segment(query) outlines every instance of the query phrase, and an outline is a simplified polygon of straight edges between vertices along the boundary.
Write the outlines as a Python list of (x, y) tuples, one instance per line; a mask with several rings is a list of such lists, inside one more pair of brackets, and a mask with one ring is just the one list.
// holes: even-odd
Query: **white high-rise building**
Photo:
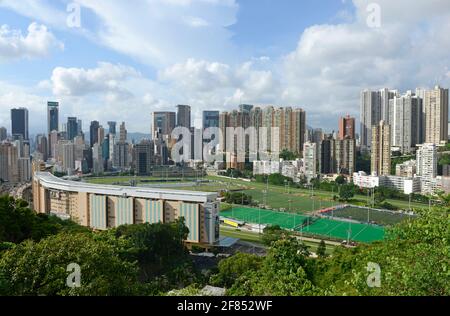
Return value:
[(389, 100), (395, 97), (397, 94), (396, 90), (383, 89), (378, 91), (365, 90), (361, 92), (360, 103), (360, 145), (363, 150), (371, 149), (372, 139), (372, 127), (378, 125), (381, 120), (385, 120), (386, 124), (390, 122), (389, 113)]
[(306, 142), (304, 145), (303, 149), (304, 159), (303, 170), (304, 168), (304, 173), (308, 181), (308, 182), (317, 177), (317, 156), (316, 143)]
[(426, 143), (418, 146), (417, 155), (417, 175), (421, 177), (422, 181), (422, 193), (427, 194), (432, 194), (436, 186), (437, 168), (438, 161), (437, 154), (437, 148), (436, 144), (430, 143)]
[(400, 97), (395, 97), (389, 101), (391, 133), (391, 146), (399, 149), (401, 153), (410, 153), (415, 146), (423, 142), (423, 140), (421, 136), (423, 115), (422, 114), (422, 99), (414, 95), (413, 95), (411, 91)]

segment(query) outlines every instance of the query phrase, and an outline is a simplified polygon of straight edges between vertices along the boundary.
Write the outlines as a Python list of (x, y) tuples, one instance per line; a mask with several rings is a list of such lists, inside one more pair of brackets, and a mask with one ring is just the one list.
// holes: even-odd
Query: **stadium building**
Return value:
[(216, 193), (211, 193), (128, 187), (90, 184), (81, 182), (69, 181), (58, 178), (47, 172), (35, 172), (33, 180), (33, 187), (34, 209), (37, 213), (53, 214), (62, 218), (69, 218), (83, 226), (89, 227), (98, 230), (104, 230), (126, 224), (157, 223), (169, 223), (184, 216), (185, 223), (190, 231), (186, 243), (205, 245), (206, 246), (216, 244), (219, 240), (219, 204)]

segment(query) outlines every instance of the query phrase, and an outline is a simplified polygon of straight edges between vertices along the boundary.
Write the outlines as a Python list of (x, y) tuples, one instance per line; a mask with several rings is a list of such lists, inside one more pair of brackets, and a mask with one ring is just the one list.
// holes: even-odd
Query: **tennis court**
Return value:
[(350, 229), (350, 239), (355, 241), (364, 242), (371, 242), (384, 239), (384, 228), (380, 226), (376, 226), (372, 225), (356, 223), (352, 222), (345, 222), (333, 220), (325, 219), (319, 219), (308, 226), (304, 227), (302, 231), (306, 233), (340, 239), (345, 240), (348, 238), (348, 232)]
[(237, 207), (221, 212), (220, 215), (226, 217), (231, 218), (249, 223), (261, 224), (270, 225), (278, 225), (282, 228), (287, 229), (293, 229), (298, 226), (302, 224), (307, 217), (300, 215), (287, 213), (283, 213), (269, 210), (252, 208)]

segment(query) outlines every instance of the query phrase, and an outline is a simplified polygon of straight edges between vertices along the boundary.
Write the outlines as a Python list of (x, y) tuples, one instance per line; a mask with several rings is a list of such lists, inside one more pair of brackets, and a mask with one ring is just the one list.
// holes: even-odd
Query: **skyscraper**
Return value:
[(100, 126), (99, 122), (97, 121), (92, 121), (90, 125), (90, 147), (94, 147), (92, 146), (99, 141), (98, 138), (98, 130)]
[(69, 140), (73, 140), (78, 134), (78, 122), (76, 117), (68, 117), (67, 124), (67, 139)]
[(339, 174), (352, 175), (356, 170), (356, 139), (346, 138), (341, 140), (335, 140), (335, 152), (336, 168), (335, 172)]
[(335, 149), (334, 147), (335, 143), (332, 135), (326, 135), (320, 143), (319, 148), (319, 169), (321, 174), (335, 174)]
[(379, 176), (386, 175), (390, 175), (391, 171), (391, 132), (390, 125), (387, 125), (384, 121), (380, 121), (378, 125), (373, 126), (372, 131), (372, 137), (371, 160), (371, 173)]
[(436, 144), (432, 143), (426, 143), (418, 146), (417, 155), (417, 175), (421, 177), (421, 189), (422, 193), (429, 194), (433, 193), (436, 183), (435, 179), (437, 175), (438, 158), (437, 155), (437, 148)]
[(422, 136), (423, 120), (422, 99), (414, 95), (410, 91), (402, 96), (390, 100), (390, 112), (391, 138), (391, 147), (398, 147), (401, 153), (410, 153), (415, 146), (423, 142)]
[(134, 160), (135, 170), (137, 175), (146, 175), (150, 174), (150, 168), (152, 164), (152, 161), (154, 153), (154, 145), (152, 141), (144, 140), (134, 146)]
[(425, 128), (425, 143), (431, 143), (438, 144), (441, 142), (448, 140), (448, 89), (444, 89), (436, 86), (434, 90), (429, 90), (425, 91), (424, 102)]
[(16, 135), (21, 135), (23, 138), (23, 140), (29, 140), (29, 125), (28, 110), (25, 108), (13, 108), (15, 109), (11, 109), (11, 133), (13, 136)]
[(355, 139), (355, 118), (351, 117), (348, 115), (345, 117), (343, 117), (339, 119), (339, 139), (342, 140), (347, 138), (354, 139)]
[(389, 100), (393, 98), (397, 94), (396, 90), (381, 89), (383, 90), (375, 91), (365, 90), (361, 92), (360, 103), (360, 145), (363, 150), (369, 150), (372, 143), (372, 138), (371, 134), (373, 126), (378, 124), (384, 118), (386, 123), (390, 121), (389, 114)]
[(188, 105), (178, 105), (177, 108), (177, 121), (176, 126), (181, 127), (185, 127), (189, 129), (191, 128), (191, 107)]
[(0, 142), (4, 140), (6, 140), (7, 136), (7, 129), (4, 127), (0, 127)]
[(110, 121), (107, 123), (109, 127), (109, 134), (117, 135), (116, 134), (116, 127), (117, 123), (114, 121)]
[(316, 143), (306, 142), (304, 145), (303, 153), (304, 157), (304, 173), (309, 183), (312, 179), (313, 179), (317, 177), (317, 156)]
[(219, 127), (219, 118), (220, 112), (218, 111), (203, 111), (203, 117), (202, 122), (203, 130), (204, 130), (211, 127)]
[(125, 126), (125, 122), (122, 122), (122, 124), (120, 126), (119, 143), (121, 143), (123, 144), (127, 142), (127, 131)]
[(53, 130), (59, 131), (59, 103), (57, 102), (50, 102), (50, 100), (47, 104), (47, 116), (48, 134), (50, 134)]
[(174, 112), (154, 112), (153, 115), (153, 133), (154, 135), (157, 131), (158, 132), (163, 135), (171, 135), (172, 132), (175, 127), (176, 123), (176, 113)]

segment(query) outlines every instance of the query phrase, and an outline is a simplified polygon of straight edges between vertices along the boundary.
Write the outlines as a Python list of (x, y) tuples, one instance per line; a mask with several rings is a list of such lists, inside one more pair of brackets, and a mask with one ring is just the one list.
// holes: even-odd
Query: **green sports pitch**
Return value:
[[(354, 241), (368, 243), (384, 239), (384, 228), (380, 226), (351, 222), (326, 219), (319, 219), (309, 220), (307, 216), (302, 215), (278, 212), (270, 210), (240, 207), (236, 207), (231, 209), (221, 212), (221, 216), (255, 224), (274, 225), (279, 225), (281, 228), (295, 230), (304, 234), (324, 238), (346, 240), (349, 236), (350, 231), (350, 239)], [(303, 223), (307, 224), (302, 227)]]

